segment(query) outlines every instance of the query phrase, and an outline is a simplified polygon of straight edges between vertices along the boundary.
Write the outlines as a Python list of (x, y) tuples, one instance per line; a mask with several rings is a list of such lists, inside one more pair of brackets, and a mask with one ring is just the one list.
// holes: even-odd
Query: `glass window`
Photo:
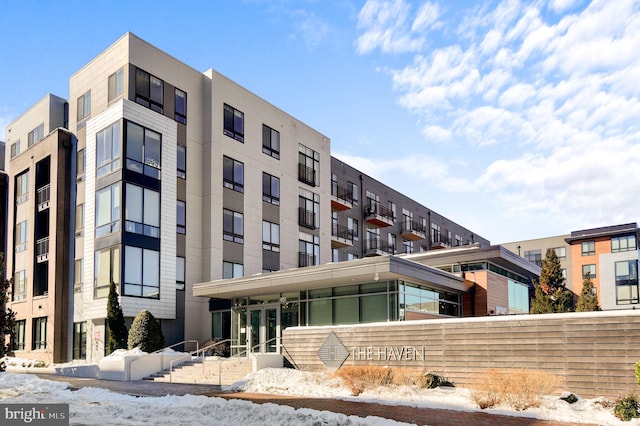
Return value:
[(177, 203), (177, 234), (186, 234), (186, 202), (178, 200)]
[(557, 248), (553, 248), (559, 260), (565, 260), (566, 258), (566, 247), (555, 247)]
[(110, 102), (122, 95), (124, 90), (124, 73), (123, 68), (121, 68), (113, 74), (108, 77), (108, 102)]
[(358, 189), (358, 185), (353, 183), (349, 181), (347, 184), (347, 188), (348, 194), (349, 195), (351, 196), (353, 205), (358, 205), (359, 193)]
[(227, 209), (223, 209), (223, 237), (225, 241), (231, 241), (237, 243), (244, 243), (243, 235), (244, 237), (243, 224), (243, 214), (238, 212), (232, 211)]
[(73, 359), (86, 359), (87, 335), (87, 326), (86, 322), (78, 322), (74, 323), (73, 346)]
[(175, 114), (174, 119), (178, 122), (183, 123), (181, 124), (186, 124), (187, 110), (187, 93), (177, 88), (175, 90)]
[(18, 271), (14, 274), (13, 280), (12, 299), (13, 302), (21, 301), (26, 299), (26, 270)]
[(76, 259), (74, 262), (74, 293), (82, 292), (83, 280), (83, 259)]
[(36, 144), (41, 140), (43, 139), (44, 135), (44, 123), (41, 123), (38, 127), (34, 128), (31, 132), (28, 133), (28, 147), (30, 147), (35, 144)]
[(529, 288), (527, 285), (519, 283), (509, 279), (508, 282), (508, 286), (509, 314), (525, 314), (529, 313)]
[(18, 140), (10, 145), (10, 158), (12, 158), (16, 156), (21, 153), (20, 146), (20, 140)]
[(596, 277), (596, 265), (594, 264), (588, 264), (586, 265), (582, 265), (582, 276), (585, 277), (588, 273), (592, 279)]
[(266, 250), (278, 252), (280, 251), (280, 239), (279, 241), (280, 228), (279, 224), (274, 223), (266, 221), (263, 221), (263, 249)]
[(160, 193), (156, 191), (129, 183), (125, 184), (125, 231), (155, 238), (160, 238)]
[(280, 201), (280, 180), (279, 178), (263, 172), (263, 201), (267, 202), (272, 204), (279, 205)]
[(244, 192), (244, 164), (233, 159), (229, 157), (223, 156), (223, 181), (224, 187), (234, 190), (238, 192)]
[(76, 234), (80, 233), (82, 230), (84, 226), (84, 204), (80, 204), (76, 206), (75, 219), (75, 228)]
[(280, 158), (280, 133), (277, 131), (263, 124), (263, 153), (264, 153), (278, 159)]
[(140, 104), (153, 110), (160, 113), (163, 113), (163, 81), (160, 79), (140, 69), (136, 69), (135, 89), (136, 93), (135, 101)]
[(244, 113), (224, 103), (224, 128), (223, 133), (228, 136), (233, 138), (241, 142), (244, 142)]
[(83, 120), (90, 115), (91, 111), (91, 93), (92, 92), (88, 91), (77, 99), (77, 121), (79, 122)]
[(96, 134), (96, 177), (99, 178), (120, 168), (120, 143), (121, 139), (120, 126), (119, 120)]
[(528, 261), (537, 265), (537, 266), (541, 266), (542, 264), (542, 254), (541, 249), (537, 249), (535, 250), (530, 250), (524, 251), (524, 256)]
[(125, 262), (123, 295), (152, 298), (158, 298), (160, 287), (160, 272), (159, 251), (129, 246), (125, 246), (124, 258)]
[(635, 235), (627, 235), (629, 236), (615, 237), (611, 238), (611, 252), (619, 252), (636, 250), (637, 248)]
[(311, 229), (315, 229), (319, 227), (319, 211), (320, 207), (319, 202), (320, 198), (319, 195), (299, 187), (299, 225)]
[(431, 225), (431, 242), (434, 243), (440, 243), (441, 241), (441, 229), (440, 225), (433, 223)]
[(47, 317), (42, 317), (33, 319), (32, 340), (32, 350), (45, 350), (47, 345)]
[(239, 278), (244, 275), (244, 271), (243, 264), (223, 261), (223, 279), (235, 278)]
[(179, 145), (177, 147), (177, 177), (182, 179), (186, 179), (186, 147)]
[(19, 252), (23, 251), (27, 249), (28, 234), (28, 230), (27, 221), (22, 221), (16, 225), (15, 236), (16, 245), (15, 248), (15, 252)]
[(85, 148), (78, 150), (76, 154), (76, 176), (77, 180), (82, 180), (83, 176), (84, 177), (86, 165), (85, 152)]
[(152, 177), (156, 179), (160, 179), (161, 160), (161, 135), (158, 133), (131, 122), (127, 122), (126, 145), (127, 169)]
[(319, 182), (319, 160), (320, 158), (319, 153), (299, 143), (299, 181), (315, 187)]
[(94, 298), (104, 298), (108, 296), (109, 288), (111, 282), (115, 283), (117, 287), (120, 282), (120, 249), (117, 247), (113, 247), (100, 250), (95, 253), (94, 284)]
[(351, 233), (355, 242), (358, 240), (359, 227), (358, 220), (348, 216), (347, 221), (347, 227), (348, 229)]
[(320, 247), (319, 240), (319, 236), (304, 233), (300, 233), (299, 246), (299, 266), (301, 267), (314, 265), (318, 265), (320, 261), (319, 253)]
[(581, 250), (582, 256), (593, 255), (595, 254), (595, 241), (586, 241), (581, 243)]
[(120, 218), (120, 183), (115, 184), (107, 187), (96, 192), (96, 237), (100, 237), (120, 230), (119, 222)]
[(640, 303), (638, 289), (638, 260), (628, 260), (626, 261), (615, 262), (614, 266), (615, 268), (616, 296), (616, 302), (618, 305), (627, 304), (635, 304)]
[(20, 204), (28, 200), (29, 190), (29, 172), (28, 170), (15, 177), (16, 184), (15, 187), (15, 199), (16, 204)]
[(184, 290), (186, 278), (185, 273), (185, 258), (178, 256), (176, 259), (176, 289), (180, 290)]
[(14, 324), (14, 334), (12, 337), (12, 344), (11, 346), (13, 350), (25, 350), (26, 323), (26, 320), (16, 320)]

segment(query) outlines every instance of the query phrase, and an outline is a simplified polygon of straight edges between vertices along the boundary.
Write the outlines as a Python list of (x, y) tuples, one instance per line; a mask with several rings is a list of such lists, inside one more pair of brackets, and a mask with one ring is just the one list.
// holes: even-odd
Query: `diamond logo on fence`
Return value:
[(333, 331), (326, 339), (318, 351), (317, 354), (320, 359), (325, 365), (328, 368), (335, 371), (340, 367), (349, 356), (349, 351)]

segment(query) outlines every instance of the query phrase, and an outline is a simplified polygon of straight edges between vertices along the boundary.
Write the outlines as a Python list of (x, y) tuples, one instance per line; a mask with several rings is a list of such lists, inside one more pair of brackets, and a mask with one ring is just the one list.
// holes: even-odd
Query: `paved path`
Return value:
[(291, 406), (296, 409), (303, 408), (340, 413), (362, 417), (375, 416), (412, 424), (440, 426), (577, 426), (577, 424), (549, 421), (527, 418), (484, 413), (390, 405), (364, 402), (358, 402), (327, 398), (314, 398), (265, 394), (257, 394), (241, 392), (223, 392), (219, 386), (193, 384), (165, 383), (146, 381), (137, 381), (125, 382), (72, 377), (49, 374), (37, 374), (38, 377), (49, 380), (61, 381), (69, 383), (71, 387), (93, 387), (104, 388), (117, 392), (136, 395), (153, 396), (178, 395), (201, 395), (231, 399), (239, 399), (246, 400), (256, 403), (272, 403)]

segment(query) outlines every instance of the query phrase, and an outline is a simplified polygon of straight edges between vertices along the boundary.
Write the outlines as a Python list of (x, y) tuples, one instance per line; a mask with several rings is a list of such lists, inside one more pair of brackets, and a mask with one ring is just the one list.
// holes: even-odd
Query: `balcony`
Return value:
[(37, 190), (37, 197), (36, 195), (37, 201), (38, 211), (42, 211), (48, 209), (50, 206), (50, 183)]
[(393, 211), (383, 206), (378, 203), (373, 203), (365, 208), (365, 221), (369, 223), (378, 227), (383, 227), (392, 226), (395, 220), (395, 217)]
[(39, 263), (45, 262), (49, 260), (49, 237), (46, 237), (36, 241), (36, 261)]
[(367, 257), (375, 256), (379, 256), (387, 254), (395, 254), (396, 250), (394, 246), (377, 238), (366, 239), (366, 247), (364, 255)]
[(299, 267), (303, 267), (315, 265), (315, 255), (304, 252), (299, 252)]
[(311, 186), (316, 186), (316, 171), (312, 168), (305, 165), (299, 163), (299, 181), (307, 184)]
[(431, 249), (441, 249), (450, 248), (451, 246), (451, 242), (449, 239), (436, 235), (436, 237), (435, 235), (431, 244)]
[(417, 241), (422, 240), (427, 238), (427, 231), (425, 226), (418, 222), (409, 219), (405, 219), (403, 223), (403, 227), (401, 235), (404, 239), (412, 241)]
[(349, 247), (353, 246), (353, 238), (354, 240), (353, 230), (346, 227), (342, 225), (337, 224), (333, 224), (332, 229), (331, 248), (338, 248)]
[(312, 229), (316, 228), (315, 224), (315, 220), (316, 216), (314, 212), (301, 207), (299, 209), (299, 225), (306, 228)]
[(351, 191), (344, 187), (340, 186), (335, 182), (332, 182), (331, 202), (331, 206), (332, 210), (339, 211), (347, 210), (353, 208), (353, 195)]

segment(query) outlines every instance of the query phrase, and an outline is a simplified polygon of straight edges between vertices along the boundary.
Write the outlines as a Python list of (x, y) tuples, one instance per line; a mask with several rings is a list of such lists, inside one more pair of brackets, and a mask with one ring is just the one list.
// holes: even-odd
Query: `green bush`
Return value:
[(640, 387), (640, 361), (637, 361), (635, 365), (635, 374), (637, 383)]
[(624, 421), (630, 421), (631, 419), (640, 417), (640, 403), (636, 395), (631, 394), (626, 396), (618, 398), (615, 403), (614, 411), (614, 415), (618, 418)]
[(163, 348), (164, 346), (164, 337), (159, 323), (151, 313), (147, 310), (143, 310), (135, 317), (128, 334), (128, 348), (131, 349), (138, 347), (143, 351), (150, 353)]

